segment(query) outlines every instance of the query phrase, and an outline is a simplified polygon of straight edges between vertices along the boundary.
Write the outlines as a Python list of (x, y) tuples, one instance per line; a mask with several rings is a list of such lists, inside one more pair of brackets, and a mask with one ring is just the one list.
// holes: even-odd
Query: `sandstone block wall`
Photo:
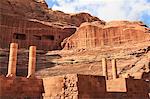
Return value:
[(106, 96), (106, 92), (107, 94), (106, 89), (106, 82), (105, 77), (101, 76), (84, 75), (83, 75), (79, 75), (78, 78), (78, 93), (79, 99), (90, 99), (101, 98), (105, 98)]
[(107, 84), (107, 91), (109, 94), (109, 96), (112, 96), (113, 95), (117, 97), (122, 97), (124, 99), (129, 99), (127, 98), (136, 99), (148, 99), (149, 96), (148, 95), (149, 91), (148, 93), (149, 87), (148, 82), (142, 81), (144, 80), (129, 78), (120, 78), (113, 80), (109, 80), (105, 81), (107, 82), (106, 86)]
[(138, 97), (138, 99), (148, 99), (149, 96), (148, 95), (150, 88), (149, 82), (146, 82), (142, 80), (134, 79), (126, 79), (126, 83), (127, 93), (129, 97)]
[(63, 99), (81, 99), (85, 98), (87, 99), (101, 97), (101, 98), (106, 96), (103, 94), (106, 93), (106, 88), (105, 77), (93, 76), (86, 75), (82, 75), (70, 74), (71, 75), (60, 76), (45, 78), (43, 79), (43, 83), (45, 91), (45, 93), (43, 95), (44, 99), (54, 98)]
[(11, 78), (7, 78), (3, 76), (0, 76), (0, 99), (42, 99), (42, 94), (44, 90), (43, 89), (42, 80), (38, 79), (28, 79), (24, 77)]
[[(122, 78), (124, 79), (121, 78), (117, 78), (119, 79), (108, 80), (106, 81), (107, 87), (107, 91), (110, 92), (127, 92), (126, 83), (126, 79)], [(115, 86), (114, 87), (114, 85), (115, 85)]]
[(72, 75), (68, 75), (60, 76), (52, 77), (44, 78), (43, 81), (45, 93), (43, 94), (43, 98), (46, 99), (51, 99), (49, 98), (56, 99), (78, 99), (78, 91), (77, 84), (78, 78), (77, 80), (77, 75), (71, 74)]
[(55, 99), (56, 97), (59, 98), (63, 98), (64, 96), (64, 77), (63, 76), (60, 76), (56, 77), (52, 77), (44, 78), (43, 81), (44, 89), (45, 93), (43, 93), (43, 95), (44, 99), (48, 99), (52, 98)]
[(0, 21), (1, 19), (0, 26), (0, 48), (8, 48), (10, 43), (13, 42), (18, 43), (20, 48), (27, 48), (31, 45), (33, 45), (37, 46), (38, 49), (52, 50), (53, 49), (61, 49), (61, 47), (60, 43), (67, 37), (71, 36), (76, 30), (76, 28), (67, 27), (63, 28), (50, 25), (45, 25), (44, 22), (32, 20), (26, 19), (24, 19), (21, 17), (14, 15), (1, 14), (0, 17), (1, 15)]
[[(85, 75), (75, 74), (70, 74), (66, 75), (53, 77), (44, 78), (43, 81), (43, 82), (45, 93), (43, 94), (43, 98), (46, 99), (51, 99), (49, 98), (56, 99), (148, 99), (148, 87), (146, 82), (142, 80), (130, 79), (131, 78), (126, 79), (120, 78), (113, 80), (108, 80), (106, 81), (104, 76)], [(138, 83), (139, 82), (141, 83)]]
[(128, 79), (122, 79), (108, 80), (106, 81), (104, 76), (85, 75), (77, 74), (68, 74), (66, 75), (49, 77), (41, 79), (34, 79), (30, 78), (28, 79), (24, 77), (11, 78), (7, 78), (3, 76), (0, 76), (0, 83), (1, 81), (0, 88), (0, 98), (5, 99), (55, 99), (148, 99), (149, 95), (148, 97), (149, 86), (148, 82), (138, 79), (126, 78)]

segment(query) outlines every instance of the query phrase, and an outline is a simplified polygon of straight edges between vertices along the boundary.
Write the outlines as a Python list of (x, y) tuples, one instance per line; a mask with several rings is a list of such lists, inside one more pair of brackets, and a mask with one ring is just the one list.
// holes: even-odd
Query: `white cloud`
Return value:
[(98, 16), (99, 18), (107, 21), (119, 19), (132, 20), (140, 20), (142, 15), (145, 13), (149, 15), (150, 15), (150, 2), (147, 2), (147, 0), (52, 0), (58, 3), (51, 8), (55, 10), (59, 10), (63, 11), (67, 13), (71, 13), (84, 12), (84, 11), (92, 14), (93, 15)]

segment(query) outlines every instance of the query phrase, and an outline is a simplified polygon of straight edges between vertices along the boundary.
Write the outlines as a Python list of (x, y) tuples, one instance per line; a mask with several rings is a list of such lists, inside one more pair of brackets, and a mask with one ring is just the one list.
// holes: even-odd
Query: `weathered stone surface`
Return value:
[[(133, 99), (136, 98), (140, 99), (140, 98), (144, 99), (148, 99), (149, 96), (148, 95), (149, 91), (148, 82), (142, 81), (144, 80), (129, 78), (124, 79), (122, 78), (117, 78), (119, 79), (111, 80), (107, 80), (106, 82), (107, 88), (107, 92), (111, 92), (109, 93), (110, 97), (112, 95), (117, 98), (129, 99), (129, 98)], [(127, 93), (123, 95), (121, 93), (125, 93), (123, 92)], [(120, 94), (119, 93), (117, 94), (116, 92), (120, 92)]]
[[(43, 95), (44, 99), (55, 98), (62, 99), (102, 99), (121, 99), (119, 98), (127, 99), (131, 98), (132, 99), (139, 97), (139, 98), (146, 99), (148, 98), (148, 83), (142, 80), (140, 80), (129, 78), (123, 79), (125, 78), (121, 78), (113, 80), (108, 80), (106, 81), (104, 76), (85, 75), (77, 74), (67, 74), (69, 75), (55, 76), (51, 77), (43, 78), (43, 81), (45, 92)], [(136, 95), (137, 94), (139, 95)]]
[(102, 24), (101, 22), (97, 23), (93, 22), (89, 23), (83, 23), (76, 32), (76, 33), (70, 36), (67, 40), (67, 43), (65, 39), (65, 43), (66, 42), (64, 50), (65, 49), (86, 49), (99, 47), (108, 46), (114, 46), (127, 43), (134, 42), (140, 42), (148, 40), (150, 40), (150, 29), (145, 25), (141, 22), (137, 22), (121, 21), (115, 21), (113, 22), (109, 22), (105, 24), (107, 25)]
[(112, 73), (113, 79), (119, 78), (118, 77), (117, 70), (117, 66), (116, 59), (112, 59)]
[(3, 99), (19, 99), (17, 98), (21, 99), (24, 98), (22, 99), (29, 97), (27, 98), (37, 99), (41, 99), (42, 97), (42, 93), (44, 92), (42, 82), (42, 80), (38, 79), (28, 79), (24, 77), (9, 78), (3, 77), (0, 76), (0, 98)]
[(40, 98), (47, 99), (102, 99), (121, 99), (119, 98), (126, 99), (137, 99), (137, 96), (142, 99), (147, 99), (148, 97), (148, 83), (142, 80), (138, 80), (130, 78), (126, 79), (122, 79), (108, 80), (106, 81), (104, 76), (85, 75), (77, 74), (68, 74), (66, 75), (49, 77), (41, 79), (29, 79), (22, 77), (11, 78), (7, 78), (2, 75), (0, 77), (0, 83), (1, 81), (0, 88), (0, 98), (5, 99), (23, 98), (42, 99)]
[(78, 88), (79, 93), (78, 91), (79, 95), (79, 99), (87, 99), (102, 98), (107, 98), (105, 97), (109, 98), (107, 97), (106, 86), (106, 81), (104, 76), (84, 75), (79, 75), (78, 78), (78, 85), (77, 83), (79, 90)]
[(18, 44), (14, 43), (11, 43), (10, 46), (10, 51), (9, 58), (8, 71), (7, 77), (11, 77), (14, 76), (15, 78), (16, 74), (16, 70), (17, 58)]
[(28, 74), (27, 78), (34, 77), (35, 75), (35, 71), (36, 67), (35, 69), (36, 65), (36, 46), (30, 46), (29, 51), (29, 56), (28, 69)]
[(69, 74), (67, 75), (52, 77), (44, 78), (43, 81), (45, 91), (44, 95), (44, 99), (50, 98), (54, 98), (63, 99), (61, 98), (68, 99), (81, 99), (85, 98), (87, 99), (91, 97), (92, 98), (96, 97), (97, 98), (101, 98), (106, 96), (102, 94), (105, 93), (106, 93), (106, 86), (105, 77), (94, 76), (90, 75), (71, 74)]
[(18, 16), (32, 19), (42, 20), (40, 21), (54, 22), (56, 24), (61, 25), (66, 24), (71, 25), (78, 26), (82, 23), (85, 22), (89, 22), (101, 20), (96, 17), (94, 17), (89, 14), (85, 13), (74, 14), (70, 15), (72, 14), (67, 14), (63, 12), (59, 11), (53, 11), (53, 10), (48, 8), (48, 6), (45, 1), (46, 0), (1, 0), (0, 3), (0, 7), (1, 13), (6, 14), (12, 15), (16, 14), (14, 15), (20, 15)]
[(60, 44), (65, 38), (70, 36), (76, 31), (76, 27), (80, 25), (81, 23), (85, 22), (100, 21), (98, 18), (94, 17), (89, 14), (85, 13), (73, 14), (75, 15), (66, 14), (60, 11), (54, 11), (50, 9), (48, 9), (48, 7), (44, 0), (1, 0), (0, 3), (0, 22), (0, 48), (8, 48), (8, 46), (10, 42), (14, 42), (19, 43), (19, 47), (22, 48), (27, 48), (31, 45), (33, 45), (37, 46), (37, 49), (47, 49), (45, 50), (61, 49), (61, 45)]
[(47, 97), (59, 97), (64, 96), (64, 77), (62, 76), (59, 76), (55, 77), (51, 77), (43, 78), (43, 85), (45, 86), (44, 89), (45, 93), (42, 95), (46, 98)]
[(0, 43), (0, 48), (8, 48), (10, 42), (14, 42), (19, 44), (19, 48), (27, 48), (27, 50), (30, 45), (34, 45), (37, 46), (37, 49), (43, 49), (48, 50), (57, 49), (61, 49), (60, 43), (61, 43), (63, 39), (73, 34), (76, 30), (76, 28), (72, 27), (60, 27), (47, 24), (46, 26), (43, 22), (37, 20), (25, 19), (22, 18), (18, 16), (6, 15), (1, 15), (0, 34), (1, 36)]
[[(117, 78), (119, 79), (108, 80), (106, 81), (107, 87), (107, 91), (110, 92), (116, 92), (114, 91), (121, 92), (127, 92), (126, 83), (126, 79), (122, 78)], [(113, 86), (114, 85), (116, 86)]]
[(105, 76), (106, 81), (108, 78), (108, 73), (107, 60), (106, 58), (102, 58), (102, 68), (103, 76)]
[(85, 13), (79, 13), (75, 14), (72, 14), (71, 17), (72, 24), (76, 24), (74, 25), (79, 26), (83, 23), (86, 22), (93, 22), (97, 21), (101, 23), (101, 24), (105, 24), (105, 21), (99, 19), (99, 18), (89, 15), (91, 14)]

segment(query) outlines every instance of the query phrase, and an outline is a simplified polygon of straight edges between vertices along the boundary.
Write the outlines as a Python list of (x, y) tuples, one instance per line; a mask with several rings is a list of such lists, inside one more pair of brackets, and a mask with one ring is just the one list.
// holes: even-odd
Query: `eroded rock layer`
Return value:
[(0, 48), (8, 48), (10, 43), (14, 42), (18, 43), (20, 48), (27, 48), (31, 45), (35, 45), (39, 49), (51, 50), (56, 49), (61, 49), (60, 43), (67, 37), (71, 36), (76, 30), (76, 29), (81, 23), (86, 22), (90, 22), (98, 20), (100, 21), (98, 18), (94, 17), (89, 14), (85, 13), (73, 14), (75, 15), (66, 14), (60, 11), (54, 11), (51, 9), (49, 9), (45, 1), (43, 0), (1, 0), (0, 3), (0, 30)]
[(71, 36), (67, 39), (66, 38), (62, 44), (62, 46), (65, 46), (64, 50), (65, 49), (84, 49), (107, 46), (112, 46), (126, 43), (133, 42), (139, 42), (143, 41), (150, 40), (150, 28), (149, 28), (141, 22), (137, 22), (121, 21), (115, 21), (107, 23), (106, 24), (106, 25), (99, 22), (83, 23), (76, 32), (76, 33)]
[(20, 48), (27, 48), (31, 45), (33, 45), (37, 46), (38, 49), (52, 50), (53, 49), (61, 49), (60, 44), (64, 38), (65, 38), (73, 34), (76, 30), (76, 28), (70, 27), (61, 27), (50, 25), (46, 25), (39, 21), (29, 19), (25, 19), (18, 17), (20, 16), (15, 16), (1, 15), (0, 35), (0, 48), (8, 48), (10, 43), (13, 42), (14, 42), (18, 43)]
[(49, 9), (47, 4), (46, 4), (45, 0), (1, 0), (0, 3), (0, 9), (1, 13), (6, 14), (12, 15), (10, 14), (16, 14), (20, 16), (20, 17), (24, 17), (32, 19), (35, 19), (43, 21), (52, 22), (56, 24), (66, 25), (66, 24), (78, 26), (82, 23), (85, 22), (100, 21), (98, 20), (101, 20), (96, 17), (89, 15), (91, 14), (85, 13), (72, 14), (67, 14), (63, 12), (59, 11), (55, 11), (51, 9)]

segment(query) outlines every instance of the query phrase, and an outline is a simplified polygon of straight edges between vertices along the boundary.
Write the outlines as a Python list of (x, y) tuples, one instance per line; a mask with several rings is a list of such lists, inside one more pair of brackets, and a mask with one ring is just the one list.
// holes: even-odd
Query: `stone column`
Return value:
[(30, 46), (29, 51), (29, 57), (28, 70), (28, 74), (27, 78), (32, 77), (34, 77), (35, 72), (36, 58), (36, 46)]
[(106, 58), (102, 58), (102, 67), (103, 77), (104, 75), (107, 81), (108, 78), (107, 65), (107, 61)]
[(16, 76), (16, 70), (17, 56), (18, 44), (16, 43), (11, 43), (10, 46), (9, 60), (8, 69), (8, 73), (6, 77), (11, 77)]
[(118, 77), (117, 74), (117, 68), (116, 63), (116, 59), (112, 59), (112, 73), (113, 79), (116, 79)]

